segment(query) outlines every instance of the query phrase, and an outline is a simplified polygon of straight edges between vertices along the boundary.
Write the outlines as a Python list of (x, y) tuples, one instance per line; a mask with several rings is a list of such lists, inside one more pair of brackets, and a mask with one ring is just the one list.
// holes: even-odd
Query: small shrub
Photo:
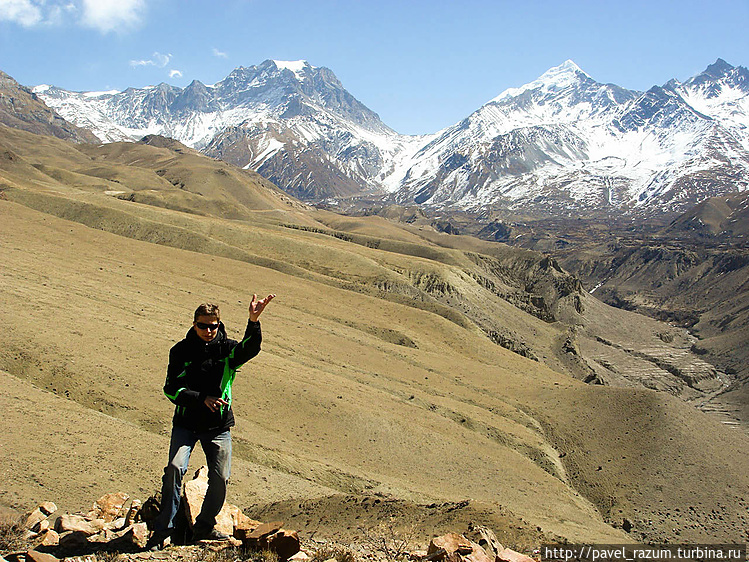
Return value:
[(200, 558), (201, 562), (279, 562), (278, 556), (275, 552), (268, 550), (251, 550), (241, 547), (230, 547), (215, 551), (206, 548)]
[(21, 550), (26, 544), (24, 537), (25, 531), (22, 517), (4, 514), (0, 514), (0, 553), (5, 553), (17, 550)]
[(338, 562), (357, 562), (355, 555), (349, 550), (340, 546), (324, 546), (313, 553), (310, 562), (324, 562), (331, 559), (335, 559)]
[(380, 553), (389, 562), (394, 562), (401, 559), (405, 559), (409, 553), (408, 551), (415, 536), (415, 528), (410, 528), (398, 531), (392, 522), (380, 524), (376, 527), (364, 530), (364, 540), (368, 547), (373, 550)]

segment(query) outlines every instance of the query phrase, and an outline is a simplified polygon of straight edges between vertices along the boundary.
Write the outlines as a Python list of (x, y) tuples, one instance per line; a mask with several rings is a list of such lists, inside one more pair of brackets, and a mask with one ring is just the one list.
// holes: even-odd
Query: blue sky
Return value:
[(550, 1), (534, 0), (423, 0), (379, 1), (297, 0), (0, 0), (0, 69), (25, 85), (50, 84), (77, 91), (122, 89), (166, 82), (183, 88), (195, 78), (209, 85), (222, 79), (235, 67), (256, 65), (265, 60), (307, 60), (311, 65), (330, 67), (350, 93), (378, 114), (387, 125), (404, 134), (432, 133), (457, 122), (506, 89), (532, 81), (548, 69), (570, 59), (599, 82), (611, 82), (630, 89), (644, 90), (673, 78), (686, 80), (720, 57), (737, 66), (749, 66), (749, 0)]

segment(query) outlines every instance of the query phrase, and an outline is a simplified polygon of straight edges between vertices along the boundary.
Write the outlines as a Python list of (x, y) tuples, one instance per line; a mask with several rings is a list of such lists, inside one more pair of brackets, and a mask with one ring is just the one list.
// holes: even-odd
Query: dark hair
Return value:
[(194, 314), (194, 320), (196, 321), (201, 316), (215, 316), (220, 321), (220, 311), (218, 305), (210, 303), (204, 303), (199, 305)]

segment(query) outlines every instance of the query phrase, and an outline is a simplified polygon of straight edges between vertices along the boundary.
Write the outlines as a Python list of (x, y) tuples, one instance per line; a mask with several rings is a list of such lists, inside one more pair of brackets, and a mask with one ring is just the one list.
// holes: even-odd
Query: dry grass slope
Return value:
[[(0, 504), (24, 508), (49, 497), (78, 510), (78, 501), (121, 487), (133, 495), (144, 495), (157, 486), (172, 408), (161, 392), (167, 350), (185, 333), (197, 302), (220, 301), (225, 321), (235, 336), (242, 330), (251, 293), (276, 292), (279, 296), (263, 318), (264, 352), (243, 370), (236, 384), (236, 465), (231, 499), (240, 506), (319, 499), (318, 516), (338, 494), (376, 494), (418, 504), (471, 501), (496, 517), (507, 516), (506, 531), (522, 517), (529, 529), (526, 539), (561, 536), (575, 541), (620, 542), (633, 538), (741, 542), (746, 525), (749, 440), (674, 397), (649, 391), (586, 385), (575, 379), (584, 369), (561, 348), (574, 323), (580, 350), (600, 336), (613, 343), (626, 341), (635, 325), (640, 347), (656, 340), (664, 325), (597, 304), (575, 289), (573, 281), (543, 256), (461, 238), (446, 239), (426, 231), (399, 229), (378, 220), (361, 222), (310, 211), (270, 187), (216, 161), (142, 144), (79, 148), (45, 139), (36, 147), (28, 135), (2, 130), (1, 142), (16, 156), (0, 165), (0, 241), (3, 261), (0, 306), (13, 311), (2, 333), (0, 399), (11, 422), (0, 446), (8, 489), (0, 490)], [(528, 347), (538, 362), (497, 346), (487, 334), (494, 330)], [(112, 180), (129, 193), (151, 193), (165, 204), (147, 205), (107, 194)], [(156, 187), (138, 191), (136, 182), (150, 177)], [(619, 528), (625, 518), (635, 526), (630, 536)], [(105, 181), (99, 189), (81, 177)], [(230, 221), (229, 207), (243, 218)]]

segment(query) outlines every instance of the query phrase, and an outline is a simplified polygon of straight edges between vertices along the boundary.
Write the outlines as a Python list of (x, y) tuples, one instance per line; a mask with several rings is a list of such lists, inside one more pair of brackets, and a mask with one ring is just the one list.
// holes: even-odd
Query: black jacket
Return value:
[[(203, 341), (191, 327), (183, 340), (174, 345), (170, 351), (164, 393), (176, 406), (172, 424), (196, 431), (221, 430), (234, 426), (234, 418), (231, 406), (231, 389), (238, 368), (259, 353), (262, 336), (259, 322), (249, 321), (242, 341), (238, 342), (227, 337), (224, 325), (220, 323), (216, 337), (210, 342)], [(207, 396), (219, 397), (229, 402), (229, 406), (223, 406), (220, 411), (213, 412), (203, 403)]]

